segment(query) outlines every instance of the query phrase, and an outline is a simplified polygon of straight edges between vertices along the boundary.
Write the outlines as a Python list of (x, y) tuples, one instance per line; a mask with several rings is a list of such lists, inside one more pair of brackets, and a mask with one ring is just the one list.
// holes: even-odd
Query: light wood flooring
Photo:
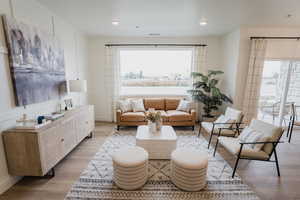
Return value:
[[(114, 124), (108, 123), (97, 123), (95, 133), (93, 139), (86, 139), (55, 167), (56, 172), (56, 176), (52, 179), (28, 177), (24, 178), (12, 187), (6, 192), (0, 196), (0, 200), (58, 200), (63, 199), (73, 184), (79, 177), (83, 169), (84, 169), (103, 143), (105, 139), (114, 129)], [(276, 169), (274, 163), (255, 161), (244, 161), (240, 163), (237, 172), (248, 185), (258, 194), (261, 199), (274, 199), (278, 200), (295, 199), (300, 199), (300, 131), (295, 132), (291, 143), (280, 144), (278, 150), (279, 160), (281, 171), (281, 177), (277, 178)], [(224, 158), (233, 166), (235, 161), (234, 157), (227, 152), (222, 147), (218, 150)], [(204, 137), (208, 138), (207, 134), (203, 133)], [(286, 141), (285, 134), (282, 140)], [(198, 128), (194, 130), (197, 132)]]

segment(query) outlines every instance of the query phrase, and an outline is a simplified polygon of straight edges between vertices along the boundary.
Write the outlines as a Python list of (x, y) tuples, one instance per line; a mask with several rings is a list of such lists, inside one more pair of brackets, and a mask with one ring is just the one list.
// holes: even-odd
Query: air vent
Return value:
[(160, 33), (150, 33), (149, 36), (160, 36)]

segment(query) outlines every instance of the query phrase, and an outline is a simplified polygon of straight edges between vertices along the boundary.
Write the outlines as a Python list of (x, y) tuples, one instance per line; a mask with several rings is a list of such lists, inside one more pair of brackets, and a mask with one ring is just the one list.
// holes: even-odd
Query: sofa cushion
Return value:
[(166, 110), (176, 110), (178, 106), (181, 99), (179, 98), (166, 98), (165, 100)]
[[(168, 121), (168, 117), (167, 113), (163, 110), (154, 110), (160, 112), (161, 114), (161, 115), (163, 122), (167, 122)], [(148, 112), (150, 111), (146, 111), (146, 115)]]
[(170, 122), (183, 121), (191, 121), (192, 119), (192, 115), (189, 113), (181, 111), (173, 110), (168, 110), (167, 112), (168, 118)]
[(145, 98), (144, 101), (144, 106), (147, 111), (150, 108), (154, 108), (156, 110), (165, 110), (165, 100), (162, 98)]
[(127, 113), (123, 113), (121, 116), (121, 121), (131, 121), (136, 122), (145, 121), (145, 114), (142, 112), (125, 112)]

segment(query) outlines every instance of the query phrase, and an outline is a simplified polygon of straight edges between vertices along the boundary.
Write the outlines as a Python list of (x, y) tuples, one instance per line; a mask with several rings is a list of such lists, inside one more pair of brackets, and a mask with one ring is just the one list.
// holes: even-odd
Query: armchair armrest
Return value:
[(267, 141), (265, 142), (239, 142), (239, 143), (244, 145), (245, 144), (266, 144), (273, 143), (271, 144), (278, 143), (285, 143), (282, 141)]
[(119, 109), (117, 109), (116, 114), (116, 118), (118, 124), (121, 120), (122, 111)]
[(196, 121), (196, 110), (195, 109), (191, 109), (190, 112), (190, 113), (192, 116), (192, 121)]
[(223, 124), (228, 124), (233, 125), (238, 123), (236, 122), (229, 122), (223, 123), (219, 123), (211, 122), (216, 125)]

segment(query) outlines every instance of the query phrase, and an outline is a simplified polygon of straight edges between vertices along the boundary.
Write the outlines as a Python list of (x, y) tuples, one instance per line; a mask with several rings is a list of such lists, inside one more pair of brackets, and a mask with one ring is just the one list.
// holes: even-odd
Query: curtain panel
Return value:
[(256, 118), (257, 116), (258, 109), (258, 105), (260, 94), (261, 83), (264, 64), (266, 54), (267, 44), (267, 40), (263, 39), (253, 39), (252, 41), (249, 62), (248, 74), (247, 79), (245, 92), (243, 104), (244, 119), (246, 123), (250, 122), (252, 118)]
[[(207, 73), (208, 70), (206, 65), (207, 55), (207, 46), (196, 46), (195, 48), (194, 46), (193, 53), (192, 67), (191, 71), (194, 72)], [(199, 121), (199, 115), (201, 114), (202, 108), (201, 104), (199, 102), (195, 102), (196, 118), (197, 121)]]
[(108, 100), (107, 112), (111, 118), (111, 121), (114, 122), (116, 121), (116, 114), (117, 104), (119, 99), (120, 93), (120, 88), (121, 84), (120, 79), (121, 74), (120, 73), (120, 52), (118, 47), (114, 47), (110, 46), (106, 48), (106, 59), (105, 72), (104, 70), (105, 76), (105, 87), (106, 93)]

